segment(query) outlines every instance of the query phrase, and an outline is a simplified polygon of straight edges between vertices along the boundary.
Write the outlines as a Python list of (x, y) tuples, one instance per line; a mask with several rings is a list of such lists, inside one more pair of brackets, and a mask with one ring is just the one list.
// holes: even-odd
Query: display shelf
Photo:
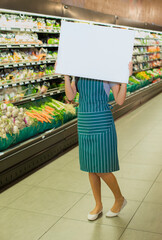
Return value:
[(30, 43), (32, 44), (0, 44), (0, 49), (7, 49), (12, 48), (10, 49), (15, 48), (34, 48), (38, 47), (37, 48), (45, 47), (49, 48), (48, 47), (52, 48), (50, 47), (58, 47), (58, 44), (34, 44)]
[(162, 65), (158, 66), (150, 68), (142, 69), (138, 69), (137, 71), (133, 71), (133, 73), (137, 73), (143, 71), (151, 70), (155, 68), (160, 68)]
[(158, 51), (154, 52), (149, 52), (137, 53), (133, 53), (133, 56), (140, 55), (148, 55), (156, 53), (162, 53), (162, 51)]
[(56, 95), (60, 93), (64, 93), (65, 92), (65, 88), (55, 88), (51, 90), (46, 91), (48, 92), (47, 93), (41, 94), (40, 93), (28, 95), (29, 96), (25, 97), (21, 100), (16, 101), (12, 102), (15, 105), (20, 105), (28, 102), (35, 101), (35, 100), (47, 97)]
[(26, 85), (30, 84), (28, 83), (33, 83), (44, 82), (42, 81), (57, 79), (62, 77), (62, 75), (50, 75), (48, 76), (44, 76), (41, 78), (32, 79), (28, 80), (28, 79), (24, 81), (17, 82), (11, 83), (7, 83), (0, 85), (0, 89), (4, 89), (3, 88), (5, 89), (11, 87)]
[(150, 45), (142, 44), (135, 44), (134, 47), (139, 47), (137, 46), (142, 47), (156, 46), (160, 46), (161, 48), (162, 45), (160, 44), (148, 44)]
[(0, 27), (0, 31), (9, 31), (18, 32), (16, 31), (23, 32), (30, 32), (43, 33), (58, 34), (60, 33), (60, 28), (56, 28), (52, 30), (50, 29), (38, 29), (22, 28), (6, 27)]
[(162, 59), (159, 58), (157, 59), (144, 61), (139, 62), (141, 61), (137, 61), (135, 62), (134, 60), (133, 64), (138, 64), (150, 62), (156, 61), (160, 61)]
[(139, 37), (135, 37), (135, 39), (139, 39), (148, 40), (159, 40), (160, 41), (161, 40), (162, 42), (162, 38), (149, 38), (145, 37), (147, 38)]
[(12, 68), (19, 67), (23, 67), (37, 65), (52, 63), (53, 63), (57, 60), (55, 59), (52, 59), (48, 60), (43, 60), (39, 61), (27, 62), (13, 63), (11, 63), (0, 65), (0, 69)]

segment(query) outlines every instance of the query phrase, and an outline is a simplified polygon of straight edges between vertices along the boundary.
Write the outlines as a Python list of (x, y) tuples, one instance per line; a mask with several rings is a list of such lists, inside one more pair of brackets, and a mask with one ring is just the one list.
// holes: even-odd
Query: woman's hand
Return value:
[(129, 76), (131, 76), (133, 72), (133, 63), (134, 62), (130, 61), (128, 66), (129, 70)]

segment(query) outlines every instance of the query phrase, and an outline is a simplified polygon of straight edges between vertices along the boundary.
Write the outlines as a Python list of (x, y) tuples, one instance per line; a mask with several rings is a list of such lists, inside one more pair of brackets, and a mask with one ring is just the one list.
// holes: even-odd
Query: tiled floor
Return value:
[(105, 214), (113, 203), (113, 196), (106, 184), (102, 182), (102, 196), (104, 209), (103, 214), (96, 222), (89, 222), (87, 219), (87, 213), (94, 207), (94, 201), (88, 178), (88, 174), (80, 171), (79, 166), (78, 151), (78, 147), (75, 148), (4, 192), (0, 196), (0, 239), (5, 240), (103, 240), (162, 240), (162, 135), (162, 93), (142, 106), (124, 116), (116, 121), (116, 126), (118, 137), (118, 145), (121, 171), (115, 173), (124, 196), (128, 199), (128, 204), (118, 217), (111, 219), (106, 218)]

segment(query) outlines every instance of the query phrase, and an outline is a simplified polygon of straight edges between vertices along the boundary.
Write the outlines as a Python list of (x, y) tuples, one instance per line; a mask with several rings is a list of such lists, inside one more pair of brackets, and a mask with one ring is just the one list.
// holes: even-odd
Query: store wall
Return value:
[(153, 23), (162, 26), (162, 0), (86, 0), (60, 0), (61, 3), (73, 6), (85, 8), (90, 10), (102, 12), (102, 13), (115, 15), (126, 18), (142, 22)]

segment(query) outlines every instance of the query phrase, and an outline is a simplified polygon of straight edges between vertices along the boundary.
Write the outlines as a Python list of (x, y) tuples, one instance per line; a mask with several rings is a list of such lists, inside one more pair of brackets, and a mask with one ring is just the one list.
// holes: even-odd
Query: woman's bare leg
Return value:
[(124, 197), (122, 195), (117, 181), (116, 178), (113, 173), (95, 173), (100, 177), (104, 180), (104, 181), (109, 187), (114, 195), (115, 199), (115, 202), (112, 208), (111, 207), (111, 211), (115, 212), (119, 212), (123, 203), (124, 199)]
[(97, 175), (95, 174), (97, 173), (89, 173), (89, 179), (91, 186), (93, 194), (96, 204), (95, 208), (89, 213), (92, 214), (97, 214), (102, 208), (101, 193), (101, 181), (99, 176)]

